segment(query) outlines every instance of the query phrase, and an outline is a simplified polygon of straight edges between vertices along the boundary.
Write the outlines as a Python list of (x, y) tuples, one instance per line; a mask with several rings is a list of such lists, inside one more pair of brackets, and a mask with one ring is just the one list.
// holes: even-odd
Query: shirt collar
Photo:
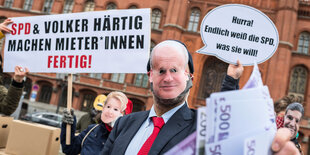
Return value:
[[(185, 103), (184, 101), (183, 103), (179, 105), (168, 111), (161, 116), (164, 120), (165, 123), (169, 122), (168, 121), (174, 113), (182, 107)], [(154, 109), (154, 104), (150, 110), (150, 112), (148, 117), (148, 121), (150, 124), (151, 120), (151, 117), (155, 117), (157, 116)]]

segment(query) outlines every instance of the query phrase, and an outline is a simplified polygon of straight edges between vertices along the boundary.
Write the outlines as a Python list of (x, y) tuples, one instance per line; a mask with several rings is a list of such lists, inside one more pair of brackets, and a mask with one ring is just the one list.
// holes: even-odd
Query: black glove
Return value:
[(72, 108), (69, 113), (68, 109), (65, 108), (63, 112), (64, 115), (63, 116), (62, 122), (66, 124), (68, 124), (72, 125), (74, 122), (74, 111)]

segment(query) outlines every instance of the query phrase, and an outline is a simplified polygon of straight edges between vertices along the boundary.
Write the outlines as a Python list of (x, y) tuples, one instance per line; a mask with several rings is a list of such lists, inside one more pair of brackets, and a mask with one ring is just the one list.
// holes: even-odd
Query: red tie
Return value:
[(152, 134), (150, 136), (145, 142), (138, 153), (138, 155), (147, 155), (151, 147), (159, 132), (162, 127), (165, 123), (162, 117), (152, 117), (153, 125), (154, 123), (154, 128)]

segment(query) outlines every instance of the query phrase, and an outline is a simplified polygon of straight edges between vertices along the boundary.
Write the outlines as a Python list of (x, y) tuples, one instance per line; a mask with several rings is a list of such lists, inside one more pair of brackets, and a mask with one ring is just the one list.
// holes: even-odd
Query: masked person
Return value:
[[(179, 41), (171, 40), (166, 40), (156, 45), (153, 49), (151, 53), (149, 64), (147, 68), (149, 76), (149, 80), (153, 97), (153, 107), (148, 111), (137, 112), (120, 118), (116, 121), (114, 128), (109, 136), (101, 153), (103, 155), (131, 155), (135, 154), (142, 155), (148, 154), (154, 155), (163, 154), (179, 143), (191, 134), (196, 131), (197, 116), (196, 111), (188, 108), (186, 100), (192, 85), (192, 75), (194, 71), (192, 58), (185, 45)], [(282, 152), (291, 153), (298, 150), (296, 148), (286, 145), (287, 141), (280, 138), (283, 137), (288, 136), (288, 130), (280, 130), (275, 137), (272, 148), (275, 152), (284, 153)]]
[(301, 154), (302, 152), (301, 147), (297, 140), (297, 132), (298, 134), (301, 119), (304, 114), (304, 109), (302, 105), (299, 103), (296, 102), (292, 103), (287, 106), (284, 118), (284, 128), (288, 128), (291, 132), (291, 137), (290, 139), (295, 145), (300, 152)]
[[(15, 66), (14, 71), (13, 79), (8, 89), (3, 85), (2, 79), (2, 75), (0, 77), (0, 113), (4, 114), (5, 115), (11, 115), (16, 109), (23, 91), (24, 83), (23, 78), (27, 75), (29, 71), (27, 68), (23, 69), (23, 67), (19, 66)], [(14, 22), (9, 19), (7, 19), (2, 23), (0, 25), (0, 39), (3, 38), (5, 33), (8, 33), (13, 31), (6, 26)], [(1, 75), (2, 73), (2, 58), (0, 61), (0, 68)]]
[(78, 122), (76, 128), (76, 132), (78, 132), (78, 133), (86, 129), (87, 129), (88, 126), (92, 124), (98, 124), (99, 121), (100, 123), (100, 117), (103, 106), (105, 101), (107, 97), (106, 96), (101, 94), (96, 97), (93, 103), (93, 108), (86, 114), (81, 117)]
[[(61, 131), (61, 142), (63, 153), (70, 155), (78, 155), (76, 154), (86, 155), (99, 154), (103, 147), (113, 127), (114, 123), (118, 117), (122, 116), (125, 112), (126, 106), (128, 99), (124, 93), (115, 91), (110, 93), (107, 97), (102, 109), (101, 116), (101, 121), (99, 124), (95, 124), (89, 125), (87, 129), (82, 131), (78, 136), (74, 136), (75, 131), (76, 127), (76, 120), (72, 113), (70, 114), (66, 109), (64, 112), (64, 116)], [(71, 144), (66, 146), (66, 124), (72, 124), (71, 131)]]

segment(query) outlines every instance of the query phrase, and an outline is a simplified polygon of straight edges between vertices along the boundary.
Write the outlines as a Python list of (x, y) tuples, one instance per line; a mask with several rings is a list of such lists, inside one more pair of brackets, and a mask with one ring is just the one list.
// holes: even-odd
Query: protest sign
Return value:
[(278, 46), (279, 40), (278, 32), (273, 22), (262, 12), (252, 7), (239, 4), (226, 4), (218, 7), (210, 11), (204, 18), (201, 24), (200, 30), (202, 41), (206, 45), (197, 51), (199, 53), (213, 55), (226, 62), (235, 65), (238, 59), (245, 66), (253, 65), (255, 61), (259, 64), (269, 59), (275, 52)]
[(129, 10), (116, 10), (87, 12), (68, 14), (41, 16), (23, 17), (11, 18), (15, 22), (8, 27), (13, 30), (11, 34), (6, 35), (4, 59), (4, 72), (14, 72), (14, 66), (18, 65), (29, 68), (30, 72), (36, 72), (79, 73), (145, 73), (150, 49), (150, 9), (131, 9)]

